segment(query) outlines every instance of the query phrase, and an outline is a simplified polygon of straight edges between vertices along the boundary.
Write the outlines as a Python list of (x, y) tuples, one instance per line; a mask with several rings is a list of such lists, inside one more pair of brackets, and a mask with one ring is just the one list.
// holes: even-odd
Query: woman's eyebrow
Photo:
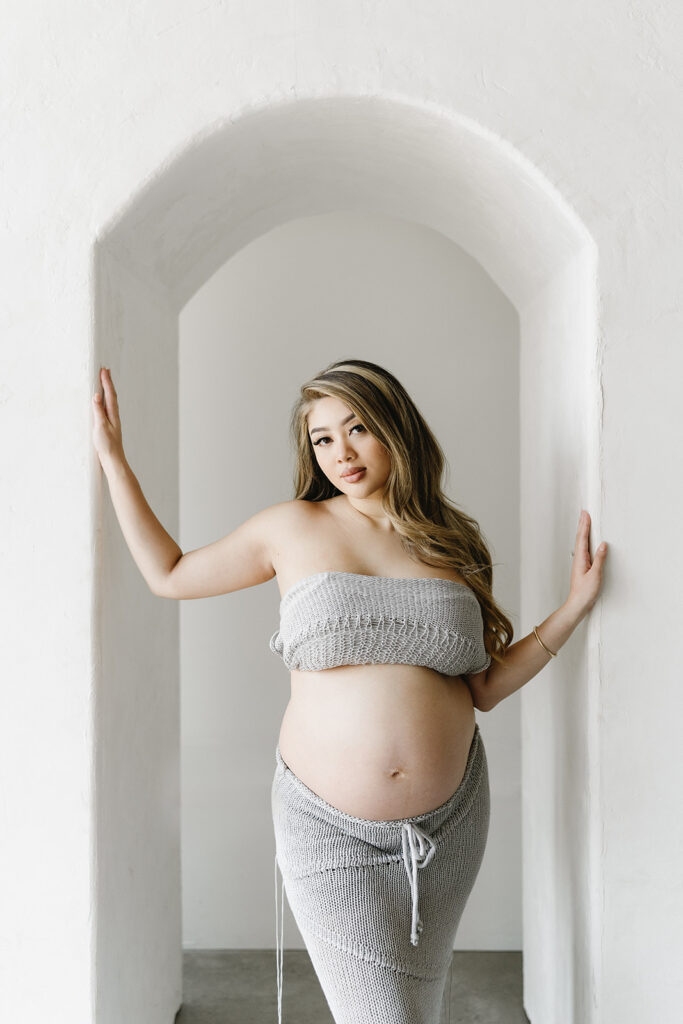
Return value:
[[(322, 426), (314, 428), (310, 431), (311, 436), (317, 432), (330, 430), (331, 428), (327, 426)], [(339, 425), (342, 426), (350, 420), (356, 417), (356, 413), (352, 413), (341, 421)]]

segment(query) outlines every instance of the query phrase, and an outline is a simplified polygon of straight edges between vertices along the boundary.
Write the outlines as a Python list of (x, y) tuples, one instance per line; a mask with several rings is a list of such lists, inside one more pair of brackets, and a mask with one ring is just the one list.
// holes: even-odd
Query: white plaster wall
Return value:
[[(549, 665), (521, 690), (522, 716), (524, 1006), (531, 1021), (591, 1021), (598, 987), (602, 888), (600, 838), (603, 825), (599, 797), (599, 690), (600, 668), (593, 638), (597, 620), (596, 614), (581, 624)], [(520, 372), (521, 609), (524, 635), (565, 599), (578, 516), (576, 497), (595, 515), (591, 455), (599, 450), (599, 406), (591, 360), (597, 356), (588, 325), (595, 322), (595, 290), (587, 279), (583, 259), (570, 262), (520, 312), (522, 338)], [(592, 381), (592, 387), (577, 388), (578, 381)]]
[[(561, 658), (522, 694), (524, 767), (554, 779), (540, 808), (533, 784), (522, 801), (526, 834), (543, 863), (553, 970), (529, 977), (526, 1002), (532, 1021), (674, 1022), (680, 1009), (683, 823), (679, 814), (681, 686), (667, 639), (676, 636), (680, 609), (679, 462), (681, 167), (680, 102), (682, 9), (660, 3), (492, 4), (476, 7), (297, 0), (293, 5), (208, 4), (185, 0), (63, 9), (39, 0), (32, 5), (6, 4), (0, 55), (3, 307), (1, 401), (3, 708), (0, 724), (0, 903), (3, 912), (0, 1017), (25, 1021), (169, 1021), (179, 994), (174, 850), (157, 868), (166, 903), (147, 908), (162, 955), (149, 947), (136, 962), (136, 887), (122, 888), (124, 877), (155, 870), (142, 851), (160, 851), (177, 823), (176, 766), (140, 795), (155, 814), (138, 836), (115, 787), (130, 791), (140, 771), (172, 753), (174, 680), (152, 679), (166, 717), (145, 748), (141, 733), (131, 735), (133, 763), (105, 784), (101, 765), (122, 750), (122, 731), (131, 720), (132, 680), (119, 692), (130, 659), (114, 663), (112, 641), (142, 643), (136, 616), (146, 614), (163, 652), (177, 634), (165, 602), (150, 602), (130, 566), (111, 576), (111, 559), (129, 557), (115, 539), (90, 440), (90, 400), (101, 361), (126, 384), (131, 458), (148, 449), (147, 424), (160, 458), (144, 477), (148, 495), (169, 528), (175, 528), (173, 404), (153, 388), (174, 388), (174, 312), (242, 244), (283, 219), (362, 204), (440, 228), (480, 261), (520, 312), (522, 383), (536, 328), (534, 396), (556, 383), (564, 331), (547, 337), (544, 364), (538, 332), (554, 310), (573, 308), (589, 343), (587, 448), (576, 469), (563, 445), (521, 462), (521, 622), (547, 614), (544, 595), (558, 595), (581, 503), (611, 546), (604, 597)], [(590, 238), (596, 247), (598, 333), (565, 279), (560, 302), (539, 290), (578, 258), (581, 293), (590, 282)], [(278, 118), (278, 104), (342, 94), (349, 102), (300, 106), (300, 124)], [(557, 860), (551, 806), (572, 842)], [(531, 927), (540, 928), (532, 874), (525, 881)], [(121, 873), (109, 900), (103, 890), (107, 870)], [(553, 419), (554, 440), (567, 440), (566, 420)], [(115, 842), (134, 853), (133, 863), (117, 860)], [(274, 113), (246, 123), (240, 116), (257, 108)], [(535, 420), (521, 423), (522, 453)], [(130, 361), (131, 345), (144, 346), (144, 361)], [(154, 702), (137, 705), (152, 722)], [(568, 721), (561, 713), (565, 700), (575, 701)], [(122, 591), (105, 597), (113, 577)], [(529, 321), (523, 307), (541, 302)], [(535, 701), (553, 693), (552, 709)]]
[[(177, 836), (180, 826), (179, 773), (180, 769), (178, 604), (153, 596), (132, 560), (109, 499), (106, 479), (95, 475), (98, 527), (94, 536), (94, 564), (99, 581), (94, 593), (93, 658), (96, 683), (93, 696), (94, 872), (93, 941), (96, 952), (95, 1020), (100, 1024), (135, 1019), (144, 1004), (146, 1014), (163, 1020), (181, 997), (181, 908), (169, 892), (181, 887), (181, 867)], [(102, 259), (95, 301), (96, 343), (103, 353), (102, 363), (111, 367), (117, 390), (125, 451), (149, 502), (173, 537), (178, 537), (178, 394), (176, 361), (177, 319), (159, 304), (156, 294), (116, 260)], [(149, 984), (156, 978), (168, 979), (167, 989)], [(165, 354), (155, 338), (167, 345)]]
[[(445, 492), (479, 520), (493, 548), (495, 592), (519, 632), (519, 420), (518, 395), (519, 355), (517, 312), (478, 264), (439, 233), (396, 218), (342, 213), (299, 219), (258, 238), (217, 271), (180, 314), (180, 544), (187, 551), (225, 534), (258, 509), (292, 497), (293, 461), (288, 432), (290, 410), (302, 382), (336, 358), (355, 356), (379, 362), (395, 373), (412, 394), (443, 445), (449, 464)], [(278, 620), (279, 591), (275, 581), (214, 599), (181, 602), (183, 945), (202, 948), (273, 948), (273, 839), (269, 799), (277, 737), (290, 690), (288, 671), (267, 647)], [(480, 876), (462, 919), (456, 949), (521, 949), (520, 697), (517, 693), (490, 715), (476, 713), (487, 745), (492, 788), (492, 825)], [(286, 901), (285, 947), (306, 948)]]

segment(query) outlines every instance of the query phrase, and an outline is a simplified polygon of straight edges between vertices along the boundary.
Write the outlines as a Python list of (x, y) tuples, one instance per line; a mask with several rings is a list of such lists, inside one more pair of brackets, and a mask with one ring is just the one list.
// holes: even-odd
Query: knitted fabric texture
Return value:
[(285, 894), (336, 1024), (437, 1024), (459, 922), (479, 871), (488, 838), (490, 799), (487, 758), (477, 723), (463, 778), (452, 796), (437, 808), (410, 818), (374, 821), (350, 815), (331, 806), (292, 772), (277, 749), (271, 797), (275, 837), (276, 964), (278, 995), (278, 1020), (282, 1022), (283, 926), (278, 935), (278, 865), (283, 876), (282, 905)]
[(387, 663), (426, 666), (450, 676), (475, 673), (489, 667), (491, 659), (484, 646), (481, 608), (474, 592), (464, 584), (441, 578), (395, 578), (336, 571), (322, 571), (301, 579), (286, 592), (280, 603), (280, 628), (270, 637), (269, 648), (281, 657), (290, 670), (312, 671), (344, 665)]

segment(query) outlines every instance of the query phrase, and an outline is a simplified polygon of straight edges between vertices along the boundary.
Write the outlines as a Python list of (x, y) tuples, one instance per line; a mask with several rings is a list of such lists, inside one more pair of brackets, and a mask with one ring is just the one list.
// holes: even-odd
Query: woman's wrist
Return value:
[(128, 472), (130, 468), (123, 451), (115, 454), (113, 453), (101, 460), (103, 470), (108, 479), (114, 476), (119, 476)]
[(587, 611), (577, 600), (572, 598), (570, 594), (562, 606), (562, 607), (566, 615), (574, 624), (574, 628), (579, 624), (586, 615)]

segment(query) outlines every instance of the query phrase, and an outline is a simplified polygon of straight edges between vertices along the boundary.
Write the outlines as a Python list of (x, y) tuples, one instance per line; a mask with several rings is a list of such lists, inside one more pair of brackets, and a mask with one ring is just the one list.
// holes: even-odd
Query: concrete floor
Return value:
[[(183, 1004), (175, 1019), (175, 1024), (277, 1024), (277, 991), (275, 950), (194, 950), (183, 953)], [(452, 977), (447, 981), (441, 1020), (442, 1024), (530, 1024), (522, 1006), (522, 952), (464, 952), (458, 951), (454, 953)], [(333, 1020), (306, 950), (285, 950), (283, 958), (282, 1024), (333, 1024)], [(450, 1017), (448, 1011), (449, 981), (450, 985)]]

